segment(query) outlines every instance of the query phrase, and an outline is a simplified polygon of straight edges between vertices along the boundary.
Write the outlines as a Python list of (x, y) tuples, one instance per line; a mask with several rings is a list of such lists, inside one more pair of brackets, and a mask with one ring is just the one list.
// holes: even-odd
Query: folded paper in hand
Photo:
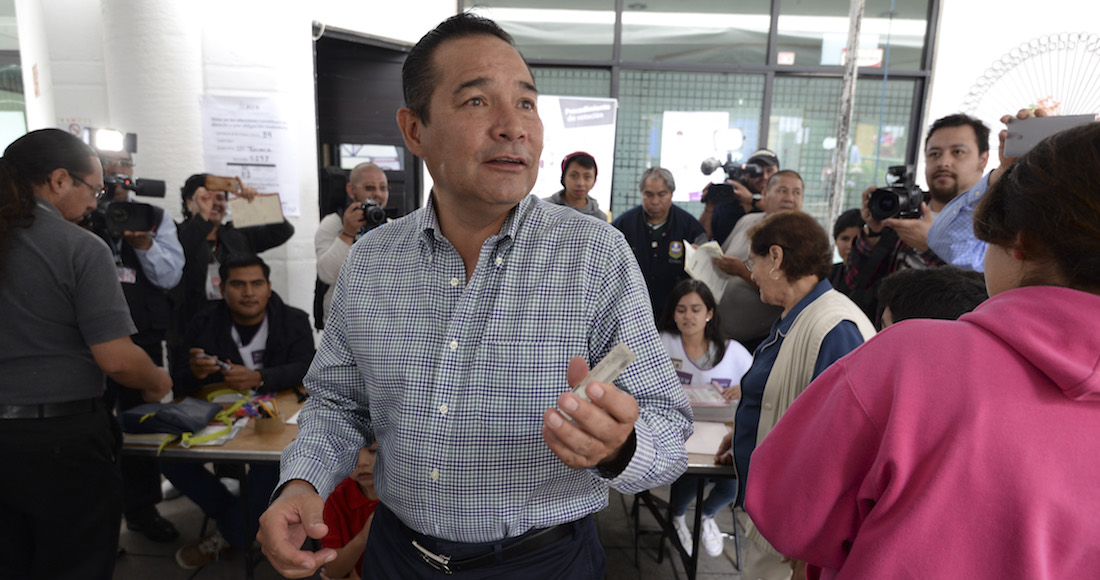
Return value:
[(239, 228), (277, 223), (282, 223), (284, 219), (280, 199), (277, 193), (263, 194), (255, 196), (251, 202), (242, 197), (236, 197), (229, 201), (229, 206), (234, 227)]
[(685, 239), (684, 244), (686, 253), (685, 266), (685, 272), (694, 279), (704, 282), (712, 292), (717, 303), (721, 301), (729, 277), (715, 266), (712, 260), (723, 256), (721, 246), (713, 240), (701, 245), (696, 249)]

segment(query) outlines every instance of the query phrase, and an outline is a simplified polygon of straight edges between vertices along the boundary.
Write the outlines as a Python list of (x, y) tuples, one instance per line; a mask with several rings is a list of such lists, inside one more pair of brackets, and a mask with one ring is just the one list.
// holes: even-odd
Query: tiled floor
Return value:
[[(114, 576), (115, 580), (175, 580), (179, 579), (214, 580), (240, 579), (245, 577), (243, 554), (232, 552), (228, 558), (194, 571), (181, 570), (175, 563), (174, 554), (178, 547), (199, 537), (202, 515), (197, 506), (184, 497), (162, 502), (159, 507), (161, 514), (173, 522), (181, 532), (181, 538), (172, 544), (159, 544), (148, 541), (142, 535), (130, 533), (123, 524), (120, 543), (125, 552), (119, 559)], [(607, 580), (647, 580), (685, 578), (684, 569), (667, 551), (663, 563), (657, 563), (658, 534), (643, 534), (641, 541), (640, 566), (635, 568), (632, 526), (630, 512), (633, 496), (624, 496), (612, 490), (609, 507), (597, 515), (599, 534), (607, 555)], [(718, 557), (700, 556), (698, 576), (699, 580), (738, 579), (734, 565), (735, 553), (732, 540), (726, 540), (726, 555)], [(255, 579), (260, 580), (282, 578), (261, 556), (255, 568)], [(717, 517), (720, 528), (727, 532), (732, 531), (732, 518), (729, 510), (725, 510)], [(656, 524), (644, 510), (641, 520), (642, 530), (656, 530)], [(661, 497), (667, 497), (667, 487), (654, 492)]]

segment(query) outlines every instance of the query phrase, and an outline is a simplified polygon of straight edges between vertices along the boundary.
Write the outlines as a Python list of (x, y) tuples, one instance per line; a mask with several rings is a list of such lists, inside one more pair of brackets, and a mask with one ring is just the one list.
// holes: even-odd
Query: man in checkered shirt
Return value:
[[(312, 395), (301, 414), (298, 439), (284, 452), (279, 493), (261, 522), (260, 540), (276, 570), (288, 577), (308, 577), (335, 555), (330, 549), (313, 553), (299, 549), (306, 537), (323, 537), (323, 498), (353, 469), (359, 448), (378, 441), (375, 482), (379, 500), (363, 561), (364, 578), (506, 577), (603, 578), (605, 561), (591, 515), (606, 506), (610, 486), (630, 494), (674, 481), (687, 467), (684, 442), (691, 432), (691, 410), (654, 329), (646, 288), (630, 248), (613, 227), (528, 195), (536, 179), (543, 134), (533, 77), (508, 36), (491, 21), (461, 13), (429, 32), (410, 53), (402, 71), (406, 105), (397, 115), (408, 148), (425, 162), (435, 184), (426, 207), (366, 234), (352, 249), (336, 282), (330, 317), (321, 346), (305, 382)], [(589, 383), (587, 403), (569, 389), (621, 341), (638, 356), (613, 384)]]

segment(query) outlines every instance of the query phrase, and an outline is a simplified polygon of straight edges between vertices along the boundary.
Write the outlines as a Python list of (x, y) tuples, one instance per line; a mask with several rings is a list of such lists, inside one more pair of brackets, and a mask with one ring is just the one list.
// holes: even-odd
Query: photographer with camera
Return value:
[[(728, 161), (723, 167), (727, 175), (726, 184), (732, 187), (733, 193), (732, 199), (711, 197), (709, 190), (702, 200), (706, 206), (699, 220), (704, 225), (710, 238), (724, 242), (740, 218), (749, 213), (762, 211), (758, 203), (767, 183), (775, 173), (779, 171), (779, 161), (775, 153), (767, 149), (760, 149), (751, 154), (745, 164), (739, 166)], [(718, 168), (704, 161), (703, 172), (708, 175)]]
[(343, 210), (331, 213), (322, 219), (315, 234), (315, 246), (318, 280), (325, 285), (322, 307), (322, 322), (327, 318), (332, 299), (332, 288), (352, 244), (363, 233), (385, 222), (384, 209), (388, 202), (389, 192), (388, 180), (383, 170), (372, 162), (359, 163), (352, 169), (346, 186), (347, 204)]
[(866, 224), (855, 242), (849, 256), (843, 291), (872, 318), (877, 314), (877, 288), (880, 281), (895, 270), (906, 268), (922, 268), (942, 266), (944, 262), (928, 246), (928, 233), (933, 221), (942, 209), (960, 193), (973, 187), (981, 181), (989, 150), (989, 129), (981, 121), (962, 114), (955, 114), (937, 120), (931, 125), (925, 144), (925, 169), (929, 192), (925, 197), (912, 183), (912, 175), (899, 175), (898, 168), (891, 168), (891, 173), (905, 182), (881, 189), (870, 188), (863, 192), (861, 213)]
[[(111, 249), (125, 298), (137, 331), (131, 338), (159, 366), (164, 366), (162, 344), (171, 322), (172, 306), (167, 292), (178, 284), (182, 276), (185, 260), (175, 224), (168, 212), (155, 206), (133, 202), (133, 194), (154, 194), (133, 178), (134, 164), (131, 153), (124, 149), (120, 151), (96, 150), (102, 165), (107, 194), (95, 212), (103, 216), (101, 220), (93, 218), (93, 229)], [(122, 470), (124, 515), (128, 529), (142, 534), (152, 541), (168, 543), (180, 535), (173, 524), (160, 516), (155, 505), (162, 500), (160, 472), (154, 460), (124, 455), (119, 461)], [(141, 393), (124, 387), (108, 377), (104, 399), (108, 408), (117, 408), (120, 413), (143, 403)]]

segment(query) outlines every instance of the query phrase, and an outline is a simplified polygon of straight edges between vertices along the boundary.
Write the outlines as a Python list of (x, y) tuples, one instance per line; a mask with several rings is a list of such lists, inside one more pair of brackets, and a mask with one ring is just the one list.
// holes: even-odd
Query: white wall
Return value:
[[(251, 0), (202, 0), (190, 2), (159, 0), (16, 0), (27, 100), (28, 128), (57, 127), (69, 120), (96, 127), (109, 127), (138, 134), (137, 176), (167, 180), (168, 194), (162, 205), (181, 220), (179, 188), (188, 175), (204, 171), (199, 99), (203, 94), (274, 98), (295, 114), (288, 120), (295, 137), (301, 216), (291, 219), (297, 233), (286, 245), (267, 252), (264, 257), (272, 266), (273, 287), (290, 303), (311, 313), (315, 272), (313, 238), (317, 222), (316, 114), (314, 101), (312, 27), (314, 20), (339, 28), (412, 43), (456, 10), (455, 0), (419, 0), (411, 10), (409, 2), (333, 0), (270, 3)], [(40, 95), (34, 96), (31, 72), (37, 65)]]
[[(965, 97), (979, 77), (997, 60), (1023, 42), (1046, 35), (1067, 32), (1097, 32), (1100, 28), (1100, 3), (1054, 0), (1039, 4), (1023, 0), (1004, 0), (996, 3), (976, 0), (942, 0), (930, 94), (924, 121), (925, 130), (936, 119), (960, 111)], [(1004, 128), (995, 118), (985, 120), (991, 128), (990, 159), (987, 170), (997, 166), (997, 133)], [(918, 173), (923, 177), (923, 159)], [(1009, 110), (1003, 114), (1015, 114), (1017, 110)], [(920, 137), (922, 145), (926, 137), (923, 133)], [(1093, 91), (1100, 91), (1100, 84)]]

